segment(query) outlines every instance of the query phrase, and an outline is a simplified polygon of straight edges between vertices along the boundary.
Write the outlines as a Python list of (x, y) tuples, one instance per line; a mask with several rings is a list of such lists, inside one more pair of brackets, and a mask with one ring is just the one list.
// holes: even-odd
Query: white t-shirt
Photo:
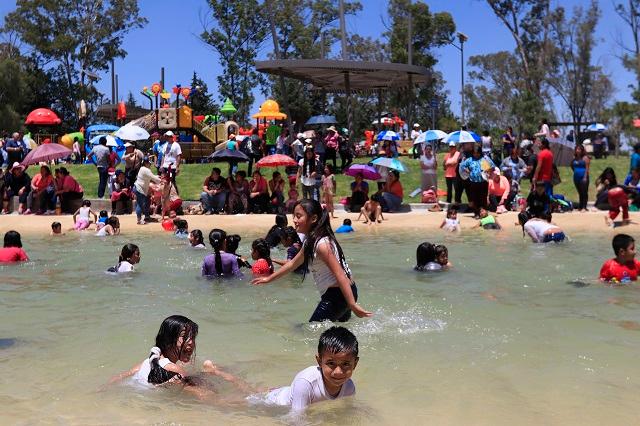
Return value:
[(139, 171), (134, 185), (136, 190), (141, 194), (148, 195), (150, 182), (159, 183), (160, 179), (151, 172), (149, 168), (142, 166)]
[[(143, 361), (141, 366), (137, 373), (132, 377), (133, 382), (142, 386), (151, 388), (155, 385), (148, 382), (148, 377), (151, 371), (151, 367), (149, 357)], [(167, 358), (160, 358), (158, 361), (159, 366), (163, 368), (172, 362)]]
[(419, 130), (415, 130), (415, 129), (411, 131), (411, 140), (415, 141), (422, 132)]
[(536, 242), (542, 242), (544, 239), (544, 235), (546, 231), (552, 228), (556, 228), (556, 226), (550, 223), (543, 220), (531, 219), (525, 223), (524, 228), (525, 232), (529, 235), (533, 234), (536, 238)]
[(132, 272), (135, 270), (134, 269), (133, 265), (129, 262), (125, 260), (119, 263), (117, 271), (119, 273), (123, 273)]
[(266, 401), (268, 405), (290, 406), (293, 411), (297, 411), (302, 410), (310, 404), (327, 400), (331, 400), (354, 395), (355, 393), (355, 386), (352, 380), (348, 379), (343, 385), (339, 393), (336, 397), (331, 396), (326, 390), (324, 384), (320, 367), (316, 366), (312, 366), (303, 370), (296, 375), (291, 385), (270, 391), (266, 396)]
[(165, 148), (162, 166), (164, 168), (169, 168), (172, 163), (171, 169), (175, 169), (177, 164), (177, 157), (182, 154), (181, 148), (179, 142), (175, 142), (168, 144)]
[[(298, 164), (302, 171), (301, 174), (301, 183), (306, 186), (315, 186), (316, 184), (316, 178), (314, 177), (307, 176), (305, 175), (304, 164), (304, 158), (299, 160)], [(310, 171), (310, 173), (312, 173), (316, 171), (313, 167)], [(317, 160), (315, 160), (316, 162), (316, 166), (317, 164)]]
[(428, 158), (424, 155), (423, 154), (420, 158), (420, 162), (425, 166), (429, 168), (423, 169), (425, 168), (421, 168), (422, 173), (426, 175), (434, 175), (437, 173), (436, 170), (436, 158), (433, 154), (430, 159)]
[(80, 207), (79, 212), (79, 218), (88, 222), (90, 221), (90, 214), (91, 208), (89, 207)]
[[(340, 261), (336, 246), (330, 242), (327, 237), (322, 237), (316, 244), (314, 251), (314, 255), (310, 267), (314, 280), (316, 286), (320, 294), (323, 295), (327, 290), (329, 288), (337, 284), (337, 279), (326, 263), (317, 257), (316, 254), (318, 246), (325, 244), (330, 245), (330, 249), (334, 254), (340, 264)], [(346, 262), (342, 264), (346, 270), (350, 274), (351, 272), (348, 265)]]

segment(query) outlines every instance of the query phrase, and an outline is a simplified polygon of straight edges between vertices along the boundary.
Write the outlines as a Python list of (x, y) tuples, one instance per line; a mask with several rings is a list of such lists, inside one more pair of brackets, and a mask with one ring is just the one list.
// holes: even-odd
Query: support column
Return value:
[(345, 73), (344, 76), (345, 87), (346, 97), (347, 119), (348, 135), (350, 144), (354, 144), (353, 114), (353, 110), (351, 104), (351, 99), (350, 80), (349, 73)]

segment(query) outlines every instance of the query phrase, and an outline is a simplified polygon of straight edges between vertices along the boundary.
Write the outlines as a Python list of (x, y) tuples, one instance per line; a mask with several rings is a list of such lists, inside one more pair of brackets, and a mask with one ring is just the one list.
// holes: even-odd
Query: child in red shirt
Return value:
[(22, 248), (21, 238), (20, 234), (16, 231), (11, 230), (4, 234), (4, 243), (3, 248), (0, 248), (0, 263), (7, 262), (15, 262), (28, 261), (29, 259), (26, 253)]
[(260, 238), (253, 241), (251, 254), (252, 258), (255, 262), (252, 267), (252, 273), (256, 276), (266, 276), (271, 275), (274, 271), (273, 263), (270, 257), (270, 247), (267, 241), (262, 238)]
[(612, 245), (616, 257), (605, 262), (601, 268), (599, 279), (605, 281), (625, 283), (637, 280), (640, 269), (640, 261), (635, 259), (635, 242), (632, 236), (624, 234), (618, 234), (613, 238)]

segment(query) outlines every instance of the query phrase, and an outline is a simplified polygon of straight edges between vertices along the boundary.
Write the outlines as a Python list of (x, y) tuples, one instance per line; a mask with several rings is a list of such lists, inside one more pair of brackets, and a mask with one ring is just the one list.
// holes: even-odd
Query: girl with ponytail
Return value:
[(252, 259), (256, 261), (252, 267), (253, 276), (259, 276), (270, 275), (274, 272), (274, 268), (272, 260), (270, 256), (270, 246), (266, 239), (260, 238), (253, 241), (252, 246)]
[(316, 200), (304, 199), (296, 204), (294, 209), (293, 220), (297, 232), (307, 235), (302, 248), (295, 257), (276, 272), (268, 276), (254, 278), (252, 284), (257, 285), (266, 284), (285, 275), (301, 266), (307, 271), (311, 271), (317, 288), (322, 298), (309, 320), (310, 322), (330, 320), (343, 322), (349, 320), (352, 311), (357, 317), (371, 317), (372, 313), (363, 309), (357, 302), (358, 297), (357, 288), (341, 247), (332, 231), (328, 214)]
[(226, 246), (226, 232), (220, 229), (212, 229), (209, 235), (209, 241), (214, 253), (205, 257), (202, 266), (202, 276), (213, 277), (226, 277), (237, 276), (241, 274), (239, 269), (237, 260), (235, 255), (225, 252)]

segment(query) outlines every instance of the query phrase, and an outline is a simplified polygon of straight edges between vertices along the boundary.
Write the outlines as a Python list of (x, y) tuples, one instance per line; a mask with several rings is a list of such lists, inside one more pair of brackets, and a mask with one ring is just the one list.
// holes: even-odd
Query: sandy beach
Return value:
[[(445, 216), (444, 212), (433, 212), (415, 211), (406, 213), (385, 214), (385, 219), (382, 224), (370, 225), (355, 221), (357, 214), (340, 212), (332, 221), (333, 229), (337, 228), (346, 217), (351, 219), (356, 232), (373, 230), (377, 232), (398, 231), (425, 232), (425, 238), (438, 229)], [(249, 230), (265, 232), (274, 224), (274, 215), (260, 214), (258, 215), (188, 215), (183, 217), (188, 221), (190, 229), (210, 230), (216, 226), (230, 232), (242, 234)], [(553, 215), (553, 221), (569, 235), (573, 234), (601, 232), (605, 234), (613, 234), (619, 232), (633, 233), (637, 228), (633, 222), (630, 226), (611, 228), (606, 226), (604, 221), (605, 211), (592, 211), (584, 213), (574, 212)], [(49, 234), (51, 222), (58, 221), (62, 223), (63, 231), (73, 227), (72, 215), (53, 216), (23, 215), (12, 214), (0, 216), (0, 233), (4, 234), (7, 230), (16, 230), (25, 236)], [(119, 216), (122, 234), (133, 233), (147, 233), (162, 232), (159, 222), (137, 226), (135, 214)], [(498, 221), (503, 227), (502, 232), (521, 234), (521, 227), (514, 225), (517, 221), (517, 214), (513, 212), (497, 215)], [(459, 214), (462, 230), (468, 229), (478, 222), (468, 214)], [(632, 221), (640, 224), (640, 213), (630, 213)], [(290, 214), (288, 222), (292, 225)]]

